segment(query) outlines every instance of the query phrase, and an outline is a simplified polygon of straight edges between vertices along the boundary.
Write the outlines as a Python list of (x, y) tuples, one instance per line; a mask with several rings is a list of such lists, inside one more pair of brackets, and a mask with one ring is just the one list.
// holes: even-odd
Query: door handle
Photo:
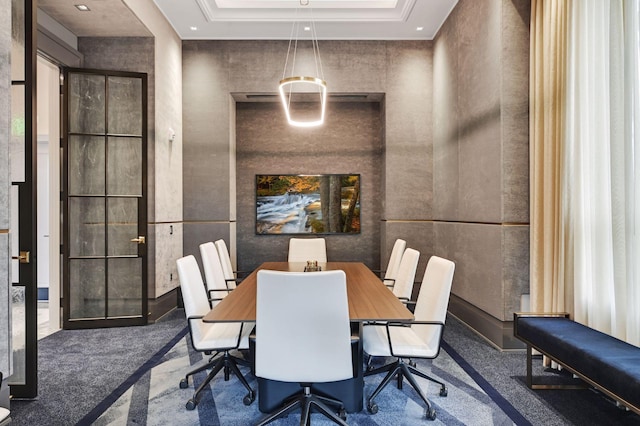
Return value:
[(21, 263), (26, 264), (30, 263), (30, 252), (28, 251), (20, 251), (19, 254), (19, 256), (12, 256), (12, 259), (17, 260)]
[(145, 244), (145, 237), (143, 236), (139, 236), (136, 238), (134, 238), (129, 241), (134, 242), (135, 242), (139, 244)]

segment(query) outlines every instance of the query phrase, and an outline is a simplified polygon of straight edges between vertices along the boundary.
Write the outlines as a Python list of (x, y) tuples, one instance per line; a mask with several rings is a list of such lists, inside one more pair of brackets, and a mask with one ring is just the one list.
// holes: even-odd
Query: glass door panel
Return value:
[(69, 261), (69, 278), (72, 283), (83, 283), (80, 285), (72, 285), (69, 293), (70, 307), (69, 317), (75, 319), (101, 319), (106, 316), (105, 305), (105, 281), (106, 267), (105, 259), (73, 259)]
[(108, 195), (127, 195), (142, 196), (142, 171), (140, 166), (142, 162), (142, 139), (131, 137), (110, 137), (108, 140), (108, 170), (107, 174), (108, 190)]
[(109, 93), (108, 97), (109, 113), (108, 123), (109, 133), (114, 134), (142, 136), (143, 125), (142, 114), (142, 80), (123, 77), (108, 76)]
[(105, 195), (105, 138), (101, 136), (74, 135), (69, 137), (68, 144), (68, 185), (69, 195)]
[(131, 240), (138, 238), (138, 200), (135, 198), (107, 198), (109, 222), (107, 227), (109, 247), (108, 245), (108, 256), (137, 256), (138, 252), (138, 245), (136, 241)]
[(108, 317), (112, 318), (123, 317), (134, 317), (139, 315), (142, 306), (143, 298), (143, 293), (139, 283), (142, 279), (142, 262), (140, 258), (108, 258), (109, 279), (108, 284)]
[(68, 203), (68, 210), (70, 238), (68, 246), (72, 258), (80, 257), (105, 256), (105, 207), (103, 198), (75, 197), (70, 197)]
[(104, 134), (105, 130), (105, 87), (106, 83), (105, 76), (101, 75), (79, 74), (70, 74), (68, 82), (69, 91), (68, 94), (68, 106), (69, 120), (68, 124), (70, 133)]

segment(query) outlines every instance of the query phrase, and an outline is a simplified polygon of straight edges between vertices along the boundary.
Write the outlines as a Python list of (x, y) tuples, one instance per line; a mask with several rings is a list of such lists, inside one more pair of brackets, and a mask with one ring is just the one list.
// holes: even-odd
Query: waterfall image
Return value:
[(344, 233), (360, 233), (359, 175), (256, 175), (256, 234)]

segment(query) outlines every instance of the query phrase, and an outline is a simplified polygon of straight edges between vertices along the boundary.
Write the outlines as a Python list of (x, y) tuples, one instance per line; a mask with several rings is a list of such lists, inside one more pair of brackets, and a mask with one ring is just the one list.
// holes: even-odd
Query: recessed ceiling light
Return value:
[(78, 10), (83, 11), (90, 11), (90, 9), (87, 5), (83, 4), (78, 4), (74, 5)]
[(309, 31), (312, 29), (308, 26), (305, 26), (304, 29), (304, 31)]
[(423, 31), (424, 27), (420, 26), (415, 29), (418, 31)]
[(198, 27), (194, 26), (190, 26), (190, 30), (193, 31), (197, 31), (198, 29)]

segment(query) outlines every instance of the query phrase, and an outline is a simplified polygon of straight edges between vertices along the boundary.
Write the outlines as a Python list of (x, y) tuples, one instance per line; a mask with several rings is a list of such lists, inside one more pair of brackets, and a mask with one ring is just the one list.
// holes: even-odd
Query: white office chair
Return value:
[(430, 359), (436, 358), (439, 353), (455, 266), (453, 262), (433, 255), (427, 265), (414, 312), (415, 319), (410, 325), (394, 323), (365, 325), (363, 329), (363, 348), (366, 353), (373, 356), (397, 357), (395, 362), (364, 373), (365, 377), (387, 371), (386, 376), (367, 400), (367, 410), (374, 415), (379, 410), (373, 400), (385, 386), (396, 376), (399, 390), (402, 386), (403, 378), (406, 378), (427, 406), (426, 417), (431, 420), (436, 419), (436, 412), (412, 375), (417, 375), (440, 385), (440, 396), (447, 396), (446, 385), (422, 372), (409, 363), (405, 363), (403, 359), (421, 358)]
[(402, 257), (406, 248), (406, 241), (402, 239), (396, 239), (388, 262), (387, 267), (384, 273), (383, 283), (387, 286), (392, 288), (395, 282), (400, 265)]
[(211, 307), (213, 307), (227, 295), (230, 290), (224, 276), (223, 269), (219, 255), (214, 243), (210, 242), (202, 244), (199, 246), (202, 262), (209, 302)]
[[(2, 407), (0, 407), (0, 426), (4, 426), (9, 424), (11, 421), (10, 414), (10, 410), (6, 408)], [(0, 372), (0, 386), (2, 385), (3, 379), (3, 374), (4, 373)]]
[[(261, 421), (260, 426), (287, 415), (298, 407), (302, 409), (300, 426), (310, 424), (311, 405), (337, 424), (345, 425), (346, 414), (343, 405), (340, 401), (311, 393), (311, 384), (345, 380), (354, 377), (351, 349), (351, 336), (345, 272), (340, 270), (302, 273), (261, 270), (257, 274), (255, 373), (256, 377), (285, 382), (297, 382), (304, 389), (281, 408)], [(339, 415), (334, 414), (327, 404), (337, 407)]]
[(240, 280), (238, 276), (239, 272), (234, 270), (231, 261), (229, 251), (225, 242), (222, 238), (214, 242), (220, 259), (225, 280), (227, 281), (228, 288), (232, 290), (236, 288), (237, 284)]
[(408, 247), (403, 253), (394, 283), (391, 288), (393, 293), (402, 301), (405, 302), (411, 299), (420, 253), (419, 251)]
[(288, 259), (289, 262), (297, 262), (316, 261), (324, 263), (327, 262), (326, 247), (326, 243), (324, 238), (292, 238), (289, 240)]
[(239, 323), (204, 323), (202, 317), (209, 312), (210, 308), (206, 295), (205, 287), (194, 255), (189, 255), (177, 260), (178, 271), (183, 300), (193, 348), (198, 351), (207, 353), (216, 352), (205, 364), (188, 373), (180, 383), (180, 388), (188, 388), (188, 377), (203, 370), (212, 369), (206, 379), (195, 391), (194, 395), (186, 404), (187, 410), (193, 410), (199, 402), (199, 394), (210, 382), (220, 370), (224, 370), (224, 376), (227, 381), (232, 370), (248, 392), (243, 401), (245, 405), (250, 405), (255, 398), (255, 393), (239, 370), (237, 364), (249, 366), (248, 362), (243, 359), (230, 355), (230, 351), (236, 349), (249, 349), (248, 338), (252, 328), (251, 324)]
[[(387, 285), (394, 294), (402, 303), (406, 304), (410, 301), (413, 290), (420, 252), (411, 248), (407, 248), (403, 253), (397, 272), (396, 278), (392, 283), (392, 285)], [(369, 368), (375, 355), (369, 354), (366, 358), (366, 368)]]

